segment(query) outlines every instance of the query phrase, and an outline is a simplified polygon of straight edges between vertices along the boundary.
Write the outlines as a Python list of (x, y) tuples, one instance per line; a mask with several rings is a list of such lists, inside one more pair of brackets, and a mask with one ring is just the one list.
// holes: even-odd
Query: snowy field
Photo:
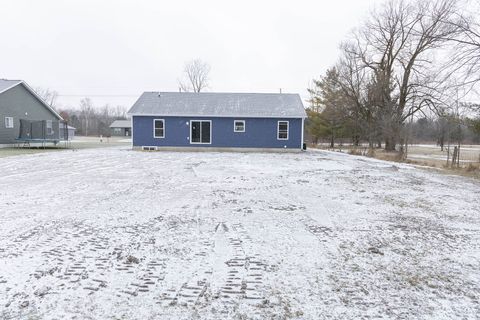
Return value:
[(133, 152), (124, 147), (57, 152), (0, 158), (0, 319), (356, 319), (379, 318), (402, 319), (478, 319), (480, 312), (480, 185), (478, 181), (345, 154), (316, 151), (298, 154), (278, 154)]

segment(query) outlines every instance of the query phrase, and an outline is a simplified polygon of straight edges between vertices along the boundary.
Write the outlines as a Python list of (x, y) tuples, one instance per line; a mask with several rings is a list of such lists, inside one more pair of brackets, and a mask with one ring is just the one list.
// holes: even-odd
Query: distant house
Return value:
[[(66, 126), (67, 134), (67, 138), (68, 140), (72, 140), (75, 136), (76, 128), (68, 125)], [(64, 128), (63, 130), (65, 130)]]
[(128, 112), (132, 119), (133, 131), (132, 129), (133, 148), (147, 150), (176, 149), (226, 149), (255, 150), (274, 149), (301, 150), (303, 146), (304, 121), (307, 116), (299, 94), (227, 93), (152, 92), (144, 92)]
[(20, 141), (30, 141), (35, 142), (40, 141), (52, 142), (56, 143), (65, 138), (67, 130), (63, 129), (66, 125), (61, 116), (35, 93), (34, 90), (21, 80), (12, 80), (0, 79), (0, 146), (4, 146), (11, 145)]
[(131, 136), (131, 120), (115, 120), (110, 126), (110, 131), (112, 136)]

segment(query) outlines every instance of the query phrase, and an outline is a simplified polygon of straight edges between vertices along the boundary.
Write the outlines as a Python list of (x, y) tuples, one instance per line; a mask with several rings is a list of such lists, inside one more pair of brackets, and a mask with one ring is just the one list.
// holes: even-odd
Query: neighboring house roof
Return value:
[(306, 118), (306, 113), (299, 94), (272, 93), (212, 93), (168, 92), (144, 92), (132, 107), (128, 113), (132, 115), (189, 116), (230, 117), (265, 117)]
[(1, 94), (21, 84), (38, 100), (50, 111), (60, 120), (63, 120), (63, 118), (49, 105), (29, 86), (22, 80), (14, 80), (0, 79), (0, 94)]
[(115, 120), (110, 126), (110, 128), (131, 128), (131, 120)]
[(22, 82), (21, 80), (14, 80), (0, 79), (0, 93), (2, 93), (7, 90), (14, 87)]

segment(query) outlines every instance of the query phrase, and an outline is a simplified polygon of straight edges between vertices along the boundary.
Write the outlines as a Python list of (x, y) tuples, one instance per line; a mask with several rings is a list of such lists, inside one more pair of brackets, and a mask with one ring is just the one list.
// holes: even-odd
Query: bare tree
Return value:
[(458, 18), (454, 21), (449, 21), (461, 32), (455, 36), (448, 39), (455, 44), (450, 52), (449, 60), (456, 62), (448, 65), (443, 68), (447, 77), (451, 76), (454, 72), (459, 80), (460, 85), (466, 87), (468, 90), (475, 89), (475, 85), (480, 82), (480, 20), (477, 15), (480, 11), (480, 0), (475, 1), (471, 0), (466, 0), (464, 6), (468, 11), (458, 14)]
[(347, 48), (349, 55), (361, 61), (364, 68), (368, 70), (369, 78), (371, 83), (370, 94), (374, 96), (375, 103), (369, 107), (377, 108), (377, 125), (381, 126), (386, 150), (394, 150), (400, 139), (402, 127), (407, 119), (426, 108), (435, 108), (440, 86), (435, 73), (435, 53), (444, 46), (459, 33), (457, 21), (457, 0), (435, 0), (409, 2), (400, 0), (391, 0), (378, 10), (373, 12), (370, 17), (358, 31), (354, 33), (354, 37)]
[(374, 123), (374, 114), (375, 110), (373, 106), (369, 101), (369, 90), (368, 75), (365, 69), (362, 65), (362, 61), (354, 54), (354, 50), (349, 42), (343, 42), (341, 48), (343, 53), (337, 65), (339, 86), (341, 86), (345, 101), (349, 104), (350, 108), (349, 112), (352, 118), (354, 134), (355, 139), (354, 144), (359, 144), (360, 135), (365, 135), (371, 148), (372, 147), (375, 134)]
[(113, 111), (112, 110), (113, 116), (117, 119), (126, 119), (127, 117), (127, 109), (125, 106), (117, 105)]
[(80, 116), (83, 134), (84, 133), (87, 137), (89, 133), (89, 129), (94, 126), (95, 117), (94, 116), (95, 112), (93, 103), (89, 97), (82, 99), (80, 102)]
[(72, 108), (60, 110), (59, 111), (63, 118), (69, 122), (69, 125), (76, 127), (78, 135), (110, 135), (110, 130), (109, 125), (116, 120), (122, 120), (126, 119), (126, 108), (122, 106), (113, 107), (108, 105), (98, 108), (94, 106), (93, 102), (90, 99), (86, 98), (81, 100), (80, 104), (80, 108)]
[(37, 94), (39, 96), (51, 107), (54, 108), (56, 105), (56, 101), (58, 97), (58, 92), (54, 90), (50, 90), (49, 88), (36, 87), (34, 90)]
[(209, 81), (210, 65), (207, 63), (199, 59), (195, 59), (185, 64), (184, 71), (187, 80), (183, 81), (179, 81), (180, 90), (188, 92), (191, 91), (196, 92), (200, 92), (209, 86)]

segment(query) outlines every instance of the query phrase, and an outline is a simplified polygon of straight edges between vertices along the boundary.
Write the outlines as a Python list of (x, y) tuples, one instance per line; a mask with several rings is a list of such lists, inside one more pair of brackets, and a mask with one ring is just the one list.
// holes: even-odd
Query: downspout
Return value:
[(303, 150), (304, 136), (304, 122), (305, 118), (302, 118), (302, 122), (301, 131), (302, 129), (301, 133), (301, 137), (300, 150)]
[(133, 151), (134, 148), (134, 128), (133, 123), (134, 117), (132, 114), (131, 121), (131, 145)]

